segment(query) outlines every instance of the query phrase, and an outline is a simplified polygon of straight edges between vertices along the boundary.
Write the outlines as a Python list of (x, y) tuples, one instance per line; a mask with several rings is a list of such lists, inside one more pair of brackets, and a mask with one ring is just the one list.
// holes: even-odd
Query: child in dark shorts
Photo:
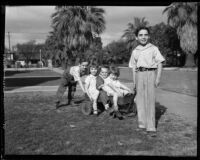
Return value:
[(88, 62), (86, 59), (83, 58), (79, 60), (79, 65), (70, 67), (65, 70), (61, 79), (61, 82), (56, 94), (57, 99), (56, 102), (56, 108), (59, 108), (60, 104), (61, 101), (65, 91), (68, 86), (68, 104), (71, 104), (74, 96), (75, 90), (76, 92), (76, 88), (77, 82), (78, 82), (83, 92), (86, 93), (85, 90), (85, 89), (81, 80), (81, 77), (85, 75), (87, 70)]

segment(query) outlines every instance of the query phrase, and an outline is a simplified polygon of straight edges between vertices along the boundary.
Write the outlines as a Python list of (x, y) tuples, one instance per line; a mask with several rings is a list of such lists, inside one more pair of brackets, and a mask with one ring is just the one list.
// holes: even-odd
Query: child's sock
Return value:
[(109, 108), (109, 104), (106, 104), (105, 106), (105, 110), (108, 110)]
[(93, 114), (97, 115), (98, 113), (96, 109), (95, 111), (94, 109)]

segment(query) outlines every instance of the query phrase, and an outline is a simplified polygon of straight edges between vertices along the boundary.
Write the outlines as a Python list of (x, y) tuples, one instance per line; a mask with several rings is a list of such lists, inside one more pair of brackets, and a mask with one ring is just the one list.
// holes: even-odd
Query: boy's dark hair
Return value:
[(149, 28), (144, 26), (141, 26), (137, 28), (135, 32), (135, 35), (138, 36), (139, 31), (145, 29), (143, 30), (147, 30), (148, 34), (150, 34), (150, 29)]
[(100, 67), (100, 71), (102, 68), (105, 68), (109, 70), (109, 66), (107, 65), (103, 65)]
[(84, 62), (88, 62), (88, 59), (82, 56), (83, 57), (78, 57), (77, 59), (77, 63), (80, 64)]
[(117, 76), (118, 78), (120, 74), (119, 68), (115, 67), (116, 66), (111, 66), (110, 69), (110, 75), (111, 73)]

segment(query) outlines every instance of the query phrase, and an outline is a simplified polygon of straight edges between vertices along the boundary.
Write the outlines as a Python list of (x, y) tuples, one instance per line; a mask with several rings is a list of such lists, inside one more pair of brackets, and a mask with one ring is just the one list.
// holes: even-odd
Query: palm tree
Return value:
[(47, 55), (46, 55), (48, 58), (49, 59), (55, 60), (53, 62), (55, 65), (55, 61), (64, 62), (64, 57), (63, 52), (62, 52), (64, 47), (62, 43), (58, 37), (56, 31), (57, 30), (54, 30), (48, 33), (50, 34), (48, 35), (46, 40), (45, 43), (45, 51)]
[(141, 18), (135, 17), (134, 16), (133, 23), (129, 22), (128, 24), (128, 28), (125, 30), (123, 36), (122, 34), (122, 38), (125, 38), (126, 39), (127, 47), (128, 50), (131, 51), (137, 46), (137, 43), (135, 37), (135, 32), (138, 27), (143, 26), (148, 26), (149, 22), (145, 20), (145, 17)]
[(197, 51), (197, 12), (198, 2), (177, 2), (173, 3), (164, 9), (163, 13), (167, 12), (168, 20), (168, 25), (169, 23), (172, 27), (176, 28), (180, 41), (180, 45), (182, 49), (187, 55), (186, 60), (185, 67), (190, 67), (195, 66), (194, 57), (194, 55)]
[(57, 34), (60, 39), (63, 43), (65, 47), (63, 53), (64, 51), (65, 56), (68, 61), (73, 57), (76, 57), (78, 53), (79, 54), (83, 53), (90, 45), (93, 41), (94, 37), (99, 36), (105, 29), (105, 22), (104, 17), (103, 15), (105, 11), (103, 9), (95, 7), (83, 6), (58, 6), (56, 7), (56, 11), (52, 16), (52, 27), (56, 29), (57, 30)]

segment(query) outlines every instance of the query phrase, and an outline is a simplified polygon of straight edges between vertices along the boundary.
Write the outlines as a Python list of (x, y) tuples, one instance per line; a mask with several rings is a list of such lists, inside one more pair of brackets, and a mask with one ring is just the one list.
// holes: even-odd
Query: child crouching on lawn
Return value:
[(97, 106), (97, 100), (99, 96), (99, 92), (96, 88), (96, 79), (97, 75), (98, 67), (97, 63), (92, 63), (89, 68), (90, 70), (90, 74), (86, 77), (85, 82), (85, 89), (88, 96), (92, 102), (93, 104), (93, 113), (94, 115), (98, 115)]
[(83, 92), (85, 93), (85, 90), (83, 84), (81, 80), (81, 77), (87, 74), (87, 70), (88, 62), (85, 58), (81, 58), (80, 60), (79, 58), (79, 65), (70, 67), (70, 68), (65, 69), (63, 75), (61, 79), (61, 83), (58, 89), (56, 94), (57, 98), (56, 103), (56, 108), (58, 108), (60, 107), (60, 103), (65, 92), (67, 87), (68, 87), (68, 104), (72, 104), (73, 103), (72, 100), (74, 98), (74, 94), (76, 90), (76, 88), (77, 82), (78, 82)]

